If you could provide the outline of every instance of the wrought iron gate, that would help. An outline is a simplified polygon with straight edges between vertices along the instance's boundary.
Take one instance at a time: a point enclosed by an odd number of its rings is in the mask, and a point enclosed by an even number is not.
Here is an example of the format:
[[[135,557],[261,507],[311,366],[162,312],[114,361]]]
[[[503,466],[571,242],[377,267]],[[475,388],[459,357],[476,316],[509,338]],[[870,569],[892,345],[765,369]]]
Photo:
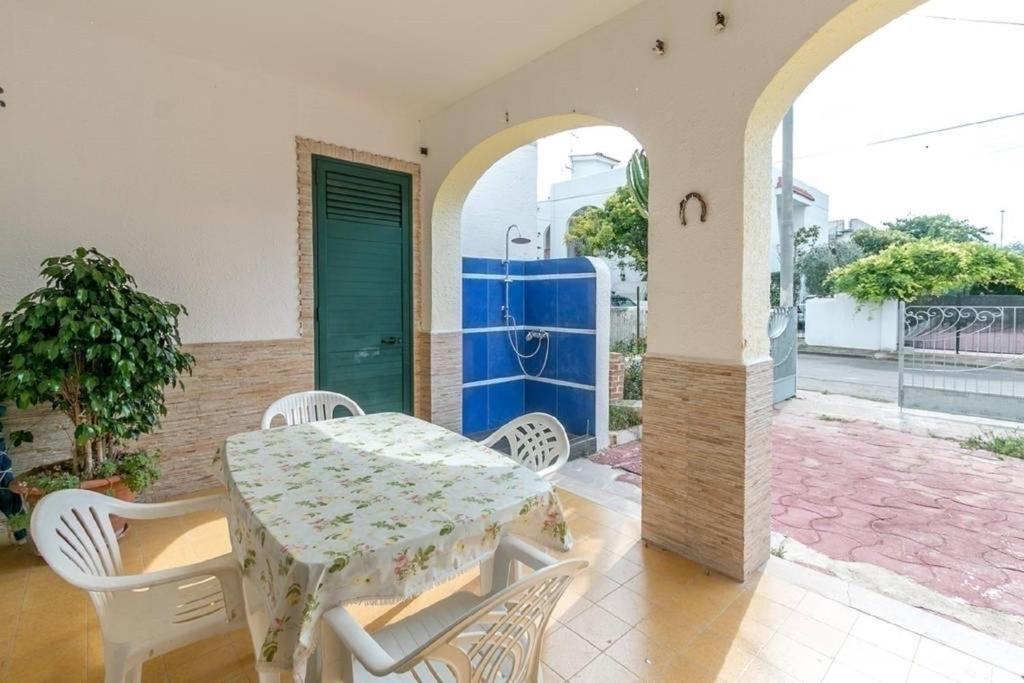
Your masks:
[[[775,307],[770,312],[768,331],[770,342],[770,350],[773,366],[773,403],[779,403],[796,396],[797,384],[797,366],[798,320],[796,307]]]
[[[901,304],[898,349],[899,385],[899,404],[901,408],[919,409],[1024,422],[1024,305],[987,305]]]

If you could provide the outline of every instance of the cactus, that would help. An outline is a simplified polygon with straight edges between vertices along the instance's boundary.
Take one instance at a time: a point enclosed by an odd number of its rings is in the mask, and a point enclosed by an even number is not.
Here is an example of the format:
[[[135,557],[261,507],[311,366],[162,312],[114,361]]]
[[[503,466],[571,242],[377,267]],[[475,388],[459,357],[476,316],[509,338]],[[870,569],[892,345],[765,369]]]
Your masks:
[[[643,216],[648,218],[649,172],[648,160],[644,150],[640,149],[634,152],[627,165],[627,182],[630,192],[640,209]]]

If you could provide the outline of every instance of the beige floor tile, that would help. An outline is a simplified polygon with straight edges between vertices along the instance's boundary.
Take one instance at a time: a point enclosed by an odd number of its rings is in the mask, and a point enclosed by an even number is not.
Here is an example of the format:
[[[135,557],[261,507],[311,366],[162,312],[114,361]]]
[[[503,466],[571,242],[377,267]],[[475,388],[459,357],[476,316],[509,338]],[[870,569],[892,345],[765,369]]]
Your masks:
[[[570,679],[600,654],[600,650],[567,627],[561,627],[548,634],[545,640],[542,656],[542,661],[563,678]]]
[[[574,683],[628,683],[635,682],[639,683],[640,679],[628,669],[606,654],[601,654],[593,660],[581,671],[570,680]]]
[[[655,611],[654,605],[626,587],[622,586],[603,598],[597,603],[618,617],[632,626],[636,625]]]
[[[752,590],[755,594],[794,609],[807,594],[807,590],[771,576],[761,576]]]
[[[598,605],[593,605],[565,623],[572,630],[602,651],[631,629],[631,625],[620,619],[610,612]]]
[[[637,629],[651,637],[672,642],[681,646],[688,644],[693,638],[708,627],[710,620],[698,618],[687,612],[673,608],[665,608],[659,606],[636,625]]]
[[[954,683],[952,679],[945,677],[918,664],[913,664],[907,679],[907,683]],[[1017,683],[1021,681],[1021,676],[1013,676],[1012,678],[1001,682],[994,678],[991,683],[1010,683],[1011,680]]]
[[[720,633],[756,652],[763,648],[776,632],[775,629],[750,619],[740,621],[738,624],[723,617],[712,622],[708,628],[712,631]]]
[[[716,631],[706,631],[696,637],[683,652],[683,657],[703,669],[715,674],[716,679],[722,681],[736,681],[753,659],[756,652],[742,643]]]
[[[544,683],[564,683],[565,679],[558,674],[546,664],[542,663],[541,668]]]
[[[86,678],[86,656],[87,648],[84,627],[79,633],[57,636],[57,629],[51,632],[53,638],[46,642],[39,640],[35,645],[27,645],[20,639],[15,639],[5,671],[4,680],[21,683],[38,682],[43,683],[71,681],[84,682]]]
[[[888,651],[904,659],[913,661],[920,641],[920,636],[907,630],[866,614],[860,614],[851,631],[850,635]]]
[[[556,605],[552,614],[552,618],[561,622],[567,622],[571,620],[576,616],[594,605],[594,603],[587,598],[579,594],[567,591]]]
[[[988,681],[992,676],[994,667],[978,659],[954,649],[926,638],[922,638],[915,657],[915,663],[949,678],[955,681],[971,682],[978,681]]]
[[[583,595],[592,601],[597,602],[618,588],[621,585],[597,571],[589,568],[579,574],[573,581],[571,585],[573,591]]]
[[[643,570],[640,566],[622,557],[617,557],[617,559],[608,566],[604,567],[597,567],[602,574],[621,584],[633,578]]]
[[[666,668],[681,652],[681,648],[674,648],[656,640],[636,629],[632,629],[624,635],[607,649],[605,653],[611,657],[644,680],[649,680],[654,672]]]
[[[830,658],[836,656],[847,637],[846,633],[795,611],[783,624],[777,631],[791,638]]]
[[[853,668],[838,662],[833,662],[825,676],[822,683],[876,683],[875,679],[870,678]]]
[[[790,608],[759,596],[753,595],[748,598],[742,597],[729,606],[714,621],[725,626],[729,625],[736,625],[748,621],[756,622],[774,630],[778,629],[790,616],[794,612]]]
[[[831,659],[800,643],[784,635],[777,633],[760,652],[759,656],[769,663],[796,679],[805,683],[817,683],[822,680],[832,662]]]
[[[167,676],[162,657],[157,657],[146,661],[143,666],[142,679],[142,683],[166,683]]]
[[[841,631],[849,632],[857,618],[859,613],[852,608],[809,591],[796,608],[796,610],[821,622],[829,625]]]
[[[911,667],[911,662],[877,646],[850,636],[845,642],[836,657],[836,662],[844,665],[880,683],[895,683],[905,681]]]
[[[797,680],[777,667],[759,657],[755,657],[744,671],[740,678],[740,683],[799,683]]]

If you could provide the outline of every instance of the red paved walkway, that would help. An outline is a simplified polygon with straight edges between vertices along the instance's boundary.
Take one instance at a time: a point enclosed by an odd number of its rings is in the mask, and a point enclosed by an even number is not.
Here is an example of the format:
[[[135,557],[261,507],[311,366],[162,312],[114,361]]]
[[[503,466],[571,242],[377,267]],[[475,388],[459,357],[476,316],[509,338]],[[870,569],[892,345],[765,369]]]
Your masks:
[[[938,592],[963,599],[974,605],[1024,616],[1024,461],[999,459],[986,452],[968,452],[952,441],[908,434],[864,421],[830,422],[817,417],[776,412],[773,434],[772,528],[832,558],[873,564],[902,574]],[[639,471],[639,444],[630,444],[595,455],[594,460]]]
[[[944,594],[962,598],[969,603],[1024,616],[1024,462],[961,449],[956,442],[907,434],[865,422],[825,422],[816,417],[776,413],[773,431],[772,528],[834,559],[869,563],[890,569]]]

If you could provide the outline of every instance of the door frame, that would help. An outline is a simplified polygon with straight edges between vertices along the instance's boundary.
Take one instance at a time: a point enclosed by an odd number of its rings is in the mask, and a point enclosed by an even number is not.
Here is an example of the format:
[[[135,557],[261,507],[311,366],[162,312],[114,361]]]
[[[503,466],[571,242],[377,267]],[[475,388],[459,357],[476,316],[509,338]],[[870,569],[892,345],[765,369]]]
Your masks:
[[[415,404],[414,361],[413,347],[415,342],[414,311],[415,305],[413,288],[414,252],[413,246],[414,234],[413,196],[414,176],[409,173],[320,154],[310,154],[310,170],[312,177],[312,237],[313,339],[314,383],[316,390],[321,388],[320,374],[318,293],[319,287],[319,240],[318,225],[321,209],[318,203],[318,166],[323,163],[353,167],[377,176],[391,179],[396,178],[400,181],[403,189],[402,200],[402,300],[403,312],[402,317],[403,413],[414,415]]]

